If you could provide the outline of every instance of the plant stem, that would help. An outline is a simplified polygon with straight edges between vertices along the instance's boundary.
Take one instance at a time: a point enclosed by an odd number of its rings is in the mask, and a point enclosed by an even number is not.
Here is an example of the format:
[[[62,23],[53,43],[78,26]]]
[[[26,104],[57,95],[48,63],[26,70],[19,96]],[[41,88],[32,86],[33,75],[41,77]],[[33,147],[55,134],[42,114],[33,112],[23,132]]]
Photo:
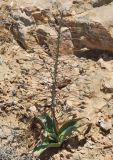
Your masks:
[[[59,27],[57,31],[58,35],[57,40],[57,46],[55,56],[55,61],[53,69],[54,69],[53,72],[52,87],[51,96],[52,94],[52,101],[51,112],[52,116],[56,123],[57,123],[57,120],[55,114],[55,108],[57,105],[56,99],[57,93],[57,83],[58,69],[59,56],[60,50],[60,46],[61,40],[60,42],[61,36],[61,29],[62,25],[63,13],[61,13],[61,19],[60,17]]]

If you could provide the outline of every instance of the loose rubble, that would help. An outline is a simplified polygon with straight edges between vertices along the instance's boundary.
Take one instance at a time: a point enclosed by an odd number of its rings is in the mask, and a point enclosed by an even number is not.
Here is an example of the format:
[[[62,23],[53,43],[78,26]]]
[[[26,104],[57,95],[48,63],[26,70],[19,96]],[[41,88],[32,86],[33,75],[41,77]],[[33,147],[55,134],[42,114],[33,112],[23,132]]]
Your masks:
[[[83,121],[86,125],[75,132],[67,139],[61,148],[48,150],[39,158],[43,160],[65,160],[69,159],[71,160],[78,159],[87,160],[113,160],[113,76],[113,50],[112,43],[113,39],[112,34],[112,18],[113,4],[112,0],[92,0],[84,1],[80,0],[73,1],[75,0],[59,0],[58,6],[61,8],[65,8],[61,39],[58,75],[58,94],[57,98],[58,104],[56,111],[56,115],[60,126],[65,120],[78,117],[86,117],[86,121]],[[56,47],[57,32],[54,25],[59,26],[59,14],[57,8],[55,8],[55,0],[53,4],[48,0],[37,1],[33,0],[23,1],[21,0],[15,3],[17,1],[6,1],[2,0],[0,7],[0,160],[31,160],[32,158],[31,152],[36,143],[42,138],[41,126],[37,122],[34,116],[44,111],[50,112],[51,100],[51,95],[50,91],[52,79],[51,78],[51,72],[54,62],[54,55]]]

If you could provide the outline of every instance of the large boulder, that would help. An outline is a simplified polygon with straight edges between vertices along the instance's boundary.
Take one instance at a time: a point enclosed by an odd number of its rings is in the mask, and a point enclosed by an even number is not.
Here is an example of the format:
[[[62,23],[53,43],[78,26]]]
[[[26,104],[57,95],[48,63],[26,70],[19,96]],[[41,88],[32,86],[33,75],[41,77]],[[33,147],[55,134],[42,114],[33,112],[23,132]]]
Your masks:
[[[77,50],[85,47],[91,49],[96,49],[105,50],[113,52],[113,1],[112,3],[106,6],[95,8],[82,14],[76,16],[74,20],[71,20],[71,22],[68,22],[68,25],[71,25],[71,29],[75,50]]]
[[[4,13],[6,13],[7,10],[9,16],[5,17],[5,22],[4,19],[2,20],[4,24],[2,25],[4,26],[9,30],[10,30],[14,38],[18,43],[21,47],[28,51],[28,52],[37,51],[38,47],[41,46],[48,54],[52,55],[56,52],[57,40],[57,36],[58,36],[55,28],[54,25],[58,26],[57,17],[55,19],[54,17],[51,13],[50,15],[50,11],[40,7],[40,5],[37,7],[33,6],[18,8],[13,8],[13,6],[9,5],[5,5],[4,9]],[[73,44],[71,40],[71,34],[67,27],[63,27],[62,30],[62,39],[60,47],[60,50],[61,54],[71,54],[73,50]]]

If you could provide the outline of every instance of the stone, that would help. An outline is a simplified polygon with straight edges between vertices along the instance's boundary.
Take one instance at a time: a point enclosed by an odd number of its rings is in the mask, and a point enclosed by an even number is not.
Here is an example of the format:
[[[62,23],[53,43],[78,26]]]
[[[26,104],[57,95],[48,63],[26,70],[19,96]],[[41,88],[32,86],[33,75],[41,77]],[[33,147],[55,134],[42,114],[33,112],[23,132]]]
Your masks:
[[[99,120],[99,125],[101,129],[107,132],[107,131],[111,130],[112,126],[112,124],[111,120],[106,121],[104,120]]]
[[[29,14],[25,11],[26,10],[21,8],[15,9],[11,8],[11,10],[9,10],[9,12],[10,18],[9,16],[10,21],[6,19],[8,21],[4,22],[4,28],[6,27],[9,31],[8,35],[11,31],[11,35],[12,34],[14,38],[20,46],[26,50],[30,48],[30,49],[34,47],[35,48],[37,44],[37,43],[34,36],[31,34],[32,28],[34,24],[34,21],[30,12]],[[9,28],[9,24],[13,24],[10,26]]]
[[[96,49],[113,52],[113,26],[112,28],[113,22],[112,18],[113,12],[113,2],[108,5],[100,7],[95,8],[89,11],[87,11],[83,13],[76,16],[75,15],[75,20],[74,18],[69,21],[67,20],[68,25],[70,25],[73,39],[73,42],[75,50],[79,50],[83,48]]]
[[[35,106],[32,106],[29,108],[31,112],[37,112],[37,110]]]
[[[11,129],[10,129],[6,126],[1,126],[0,129],[0,138],[2,139],[6,138],[11,135]]]
[[[106,70],[111,71],[112,69],[112,65],[109,63],[105,61],[104,61],[101,57],[98,61],[99,66],[103,69],[108,69]]]
[[[18,24],[22,24],[27,27],[28,26],[32,25],[33,23],[33,21],[31,17],[31,14],[28,15],[28,13],[27,15],[25,11],[21,9],[18,9],[14,11],[12,9],[11,13],[11,17],[12,16],[14,20],[18,22]]]
[[[49,19],[48,21],[49,16],[48,18],[47,14],[45,10],[36,9],[35,11],[32,11],[32,15],[36,23],[40,21],[42,23],[48,23]]]
[[[101,86],[101,90],[106,93],[113,93],[113,77],[108,77],[104,79],[103,80]]]
[[[37,38],[39,45],[41,45],[43,47],[50,56],[55,54],[56,53],[57,39],[57,33],[55,29],[55,28],[45,25],[47,26],[43,25],[38,25],[38,26],[35,32],[35,36],[37,36],[38,40]],[[73,53],[73,49],[74,49],[72,41],[71,34],[67,27],[62,27],[62,29],[61,33],[62,37],[60,38],[62,38],[60,46],[60,53],[63,55],[68,55]]]
[[[54,14],[58,14],[55,8],[56,1],[49,1],[43,0],[43,2],[36,1],[34,0],[33,2],[30,0],[26,3],[24,2],[26,1],[19,1],[17,9],[13,9],[14,6],[16,5],[14,1],[12,5],[10,3],[9,6],[9,13],[11,17],[14,21],[11,22],[15,24],[10,28],[14,36],[14,37],[20,46],[26,50],[30,50],[34,48],[37,48],[37,43],[38,43],[42,45],[42,42],[44,42],[43,45],[49,46],[48,50],[50,49],[52,53],[54,51],[51,49],[55,48],[56,44],[56,37],[57,39],[56,33],[49,36],[51,37],[47,38],[47,33],[50,33],[51,30],[54,30],[51,32],[55,32],[55,29],[51,28],[48,24],[52,21],[54,22],[54,20],[52,17],[52,12],[54,12]],[[75,9],[76,7],[79,11],[80,9],[78,8],[82,8],[82,10],[87,10],[90,8],[91,10],[91,7],[89,7],[85,9],[84,5],[87,6],[91,5],[90,4],[88,0],[88,2],[77,1],[75,4],[72,0],[69,2],[68,0],[64,1],[65,0],[61,1],[58,1],[59,5],[59,7],[65,10],[66,11],[66,15],[71,15],[71,13],[75,11]],[[61,43],[60,52],[64,54],[72,54],[73,52],[74,47],[73,46],[71,34],[68,28],[64,27],[62,32],[63,38],[62,42]],[[36,23],[39,28],[37,31],[37,34],[42,34],[41,36],[37,35],[38,39],[38,42],[36,38],[32,33],[33,29],[34,30]],[[40,27],[39,23],[44,24],[42,23],[46,24],[45,23],[50,27],[43,28],[43,30]],[[48,42],[47,44],[45,41],[46,39]],[[46,30],[46,34],[45,36],[45,32]],[[55,6],[54,7],[54,8],[51,7]],[[49,13],[50,11],[51,13],[51,14]],[[53,46],[54,44],[54,48]]]

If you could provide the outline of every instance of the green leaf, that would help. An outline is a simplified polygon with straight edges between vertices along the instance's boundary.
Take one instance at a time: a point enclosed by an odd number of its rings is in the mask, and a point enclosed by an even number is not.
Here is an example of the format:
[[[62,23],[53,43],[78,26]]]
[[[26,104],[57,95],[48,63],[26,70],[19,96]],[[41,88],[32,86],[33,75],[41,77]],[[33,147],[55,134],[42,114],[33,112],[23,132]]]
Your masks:
[[[57,143],[59,141],[58,137],[59,139],[58,135],[57,135],[54,133],[49,133],[51,134],[47,134],[49,135],[47,136],[49,140],[52,140]]]
[[[78,122],[82,119],[84,118],[77,118],[79,119],[75,119],[69,120],[62,125],[62,126],[59,130],[58,134],[60,134],[66,129],[71,126],[76,125],[77,129],[79,127],[79,123]]]
[[[37,154],[37,156],[38,156],[48,148],[53,147],[51,148],[56,147],[60,147],[61,145],[61,143],[54,143],[54,141],[50,141],[46,138],[44,141],[36,145],[33,151],[34,152],[38,153]]]
[[[67,135],[74,129],[76,129],[80,127],[82,125],[78,123],[80,122],[79,121],[84,118],[79,118],[77,119],[73,119],[66,122],[65,122],[59,130],[59,133],[58,131],[60,142],[62,143]]]
[[[38,143],[40,144],[37,144],[33,150],[33,152],[37,151],[39,155],[46,149],[47,149],[48,146],[50,142],[49,143],[48,139],[43,140],[45,141]]]
[[[54,133],[54,123],[52,119],[51,119],[47,113],[43,113],[42,115],[37,116],[37,118],[45,130],[46,131],[50,133]]]
[[[63,142],[66,137],[72,130],[76,128],[75,126],[70,126],[72,127],[69,127],[62,132],[59,136],[60,142],[63,143]]]
[[[53,119],[53,123],[54,131],[56,135],[57,137],[58,135],[58,124],[56,119],[54,117]]]
[[[61,146],[61,143],[50,143],[48,146],[48,148],[54,148],[52,147],[56,148]]]

